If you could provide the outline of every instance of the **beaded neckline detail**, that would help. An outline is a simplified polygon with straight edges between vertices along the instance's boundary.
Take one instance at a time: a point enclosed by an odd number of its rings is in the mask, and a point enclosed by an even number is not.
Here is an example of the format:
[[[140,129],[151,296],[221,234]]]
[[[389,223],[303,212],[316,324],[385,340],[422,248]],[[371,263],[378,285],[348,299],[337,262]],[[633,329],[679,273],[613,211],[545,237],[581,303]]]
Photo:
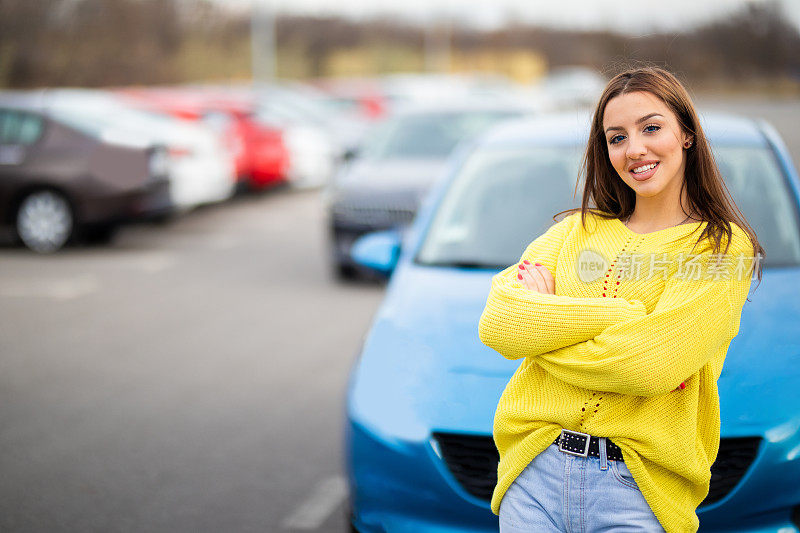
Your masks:
[[[705,223],[705,221],[693,221],[679,224],[663,229],[645,233],[638,233],[627,227],[623,221],[617,218],[612,218],[611,221],[619,227],[628,235],[641,238],[669,234],[679,231],[684,231],[688,229],[693,229]]]

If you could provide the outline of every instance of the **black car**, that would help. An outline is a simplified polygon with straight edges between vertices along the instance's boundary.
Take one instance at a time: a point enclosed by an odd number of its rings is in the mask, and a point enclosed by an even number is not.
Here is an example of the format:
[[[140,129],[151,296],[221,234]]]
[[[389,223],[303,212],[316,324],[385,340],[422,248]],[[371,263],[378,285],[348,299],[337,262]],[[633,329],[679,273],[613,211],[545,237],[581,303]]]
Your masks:
[[[364,272],[350,257],[350,245],[358,237],[368,232],[403,227],[412,221],[421,200],[437,177],[442,173],[453,150],[462,142],[480,134],[496,123],[528,114],[528,108],[504,105],[471,103],[460,105],[407,108],[384,122],[369,136],[361,149],[339,172],[326,193],[331,257],[335,275],[340,278],[351,278]]]
[[[117,130],[83,128],[63,122],[53,115],[34,97],[0,94],[0,223],[13,227],[17,236],[29,248],[38,252],[54,252],[76,235],[109,238],[119,223],[147,216],[164,214],[171,209],[165,149],[121,129]]]

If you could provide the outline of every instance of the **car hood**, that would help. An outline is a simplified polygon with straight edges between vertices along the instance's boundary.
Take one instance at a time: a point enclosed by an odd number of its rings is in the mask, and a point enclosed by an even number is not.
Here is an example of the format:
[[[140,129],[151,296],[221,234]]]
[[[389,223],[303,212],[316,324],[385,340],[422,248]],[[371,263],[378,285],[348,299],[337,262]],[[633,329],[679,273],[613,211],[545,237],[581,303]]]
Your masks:
[[[742,436],[762,434],[767,429],[779,424],[789,425],[797,432],[800,428],[800,327],[800,268],[764,270],[762,281],[753,280],[749,300],[744,306],[738,335],[732,340],[718,383],[721,407],[723,436]],[[768,433],[767,438],[773,439],[777,435]]]
[[[509,361],[481,343],[478,336],[478,324],[490,286],[493,271],[426,267],[411,264],[398,269],[366,340],[359,363],[352,376],[350,406],[361,419],[392,424],[392,434],[424,439],[432,430],[490,433],[496,405],[505,386],[521,361]],[[800,319],[800,269],[764,270],[763,280],[744,307],[738,336],[731,343],[719,385],[723,436],[762,435],[779,424],[800,425],[797,407],[800,403],[800,367],[800,329],[796,325]]]
[[[340,194],[354,195],[377,193],[386,193],[408,191],[414,191],[418,196],[427,191],[435,180],[443,171],[447,164],[447,159],[394,159],[377,161],[365,160],[357,160],[342,174],[336,185]]]

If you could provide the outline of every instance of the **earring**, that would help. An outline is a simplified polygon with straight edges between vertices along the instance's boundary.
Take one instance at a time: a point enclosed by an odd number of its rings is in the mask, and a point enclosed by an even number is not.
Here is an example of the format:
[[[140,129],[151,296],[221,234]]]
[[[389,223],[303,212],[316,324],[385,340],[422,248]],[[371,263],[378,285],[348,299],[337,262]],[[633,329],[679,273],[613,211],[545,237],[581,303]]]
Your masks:
[[[692,142],[690,141],[686,141],[684,144],[685,148],[689,148],[691,146]]]

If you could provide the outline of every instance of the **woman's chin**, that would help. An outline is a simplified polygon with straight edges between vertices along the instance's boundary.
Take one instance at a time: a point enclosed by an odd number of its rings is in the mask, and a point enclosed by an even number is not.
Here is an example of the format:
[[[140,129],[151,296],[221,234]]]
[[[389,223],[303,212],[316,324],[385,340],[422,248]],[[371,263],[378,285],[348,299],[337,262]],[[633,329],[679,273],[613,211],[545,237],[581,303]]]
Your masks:
[[[653,196],[659,193],[662,188],[658,182],[654,182],[649,180],[644,182],[639,182],[632,179],[632,182],[628,182],[628,185],[636,194],[644,196]]]

